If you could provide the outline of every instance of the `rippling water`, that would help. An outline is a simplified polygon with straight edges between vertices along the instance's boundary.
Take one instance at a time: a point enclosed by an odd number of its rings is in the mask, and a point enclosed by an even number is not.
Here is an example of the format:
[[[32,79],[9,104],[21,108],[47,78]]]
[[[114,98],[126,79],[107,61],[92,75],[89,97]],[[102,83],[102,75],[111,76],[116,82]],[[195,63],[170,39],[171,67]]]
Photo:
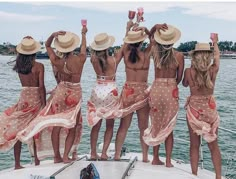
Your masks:
[[[236,99],[235,89],[236,85],[236,60],[226,59],[221,60],[220,70],[217,78],[215,90],[215,95],[221,120],[220,126],[226,128],[230,129],[235,131],[236,127],[235,117],[236,111],[235,103]],[[21,88],[21,85],[17,75],[7,63],[11,57],[7,56],[0,56],[0,113],[6,108],[14,104],[18,100]],[[83,91],[83,101],[82,110],[84,121],[84,127],[82,140],[79,149],[79,154],[87,153],[90,149],[89,139],[90,129],[87,125],[85,118],[86,108],[86,104],[95,81],[95,74],[88,58],[83,71],[81,83]],[[230,133],[219,130],[219,144],[221,149],[223,161],[223,172],[230,174],[232,178],[236,178],[236,161],[231,159],[236,158],[235,149],[236,151],[236,135],[231,135]],[[137,120],[136,115],[134,115],[132,123],[130,127],[125,141],[125,145],[130,151],[141,152],[139,138],[137,137],[138,133]],[[189,159],[189,145],[176,139],[175,142],[173,152],[173,158],[182,160],[188,163]],[[38,60],[45,65],[45,81],[46,89],[49,90],[55,87],[56,83],[54,78],[49,60]],[[13,150],[4,153],[0,151],[0,170],[7,168],[12,167],[14,163]],[[189,137],[187,128],[186,121],[178,120],[174,132],[175,138],[190,140],[187,138]],[[180,93],[180,109],[178,117],[180,119],[185,119],[185,111],[183,107],[187,96],[189,95],[189,89],[179,85]],[[206,143],[203,142],[204,154],[203,152],[204,160],[204,167],[210,170],[213,170],[210,154]],[[117,83],[121,91],[122,86],[125,81],[125,69],[122,61],[118,68],[117,75]],[[31,158],[27,150],[27,146],[23,145],[21,157],[22,164],[31,162]],[[149,83],[151,84],[154,79],[154,73],[153,64],[151,64],[149,75]],[[104,122],[100,132],[98,143],[103,142]],[[115,136],[119,123],[119,119],[117,119],[115,123],[115,128],[112,142],[115,142]],[[165,156],[164,147],[162,143],[160,152],[161,156]],[[189,67],[190,63],[190,60],[186,59],[185,67]],[[149,153],[152,153],[151,148]]]

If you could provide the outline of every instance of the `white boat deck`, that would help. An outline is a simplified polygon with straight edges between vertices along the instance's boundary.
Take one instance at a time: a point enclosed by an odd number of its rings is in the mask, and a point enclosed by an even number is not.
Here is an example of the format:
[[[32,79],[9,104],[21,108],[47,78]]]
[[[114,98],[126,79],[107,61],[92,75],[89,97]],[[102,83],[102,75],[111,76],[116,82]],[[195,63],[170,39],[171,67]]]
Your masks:
[[[203,169],[199,169],[198,176],[191,175],[191,169],[190,165],[179,162],[173,160],[172,163],[175,167],[169,168],[164,166],[156,165],[151,165],[151,163],[144,163],[140,161],[141,157],[141,153],[125,153],[127,154],[121,158],[126,160],[116,161],[88,161],[85,159],[76,161],[68,166],[62,163],[54,164],[52,160],[42,161],[40,166],[29,165],[25,166],[26,168],[19,170],[8,169],[6,170],[0,171],[0,179],[46,179],[53,178],[52,175],[56,179],[76,179],[80,178],[80,171],[87,166],[91,162],[95,165],[100,175],[100,179],[143,179],[147,178],[176,179],[215,179],[215,174],[212,172]],[[128,170],[129,165],[131,165],[132,161],[134,162],[131,168],[129,169],[128,176],[125,175],[125,171]],[[63,171],[57,172],[61,169],[66,166],[67,166]],[[134,160],[137,156],[138,161]],[[166,159],[160,158],[164,161]],[[151,159],[151,156],[148,157]]]

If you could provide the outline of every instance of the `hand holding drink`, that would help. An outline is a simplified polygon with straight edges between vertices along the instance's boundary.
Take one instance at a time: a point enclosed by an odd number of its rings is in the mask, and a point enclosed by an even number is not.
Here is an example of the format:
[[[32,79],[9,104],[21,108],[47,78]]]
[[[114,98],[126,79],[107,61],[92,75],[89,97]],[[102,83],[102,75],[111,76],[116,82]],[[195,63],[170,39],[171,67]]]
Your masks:
[[[218,41],[218,34],[216,33],[211,33],[210,35],[210,39],[211,39],[213,43],[217,43]]]
[[[138,10],[138,15],[140,18],[137,17],[137,19],[140,19],[138,20],[143,22],[144,20],[143,16],[144,12],[144,11],[143,7],[140,7],[136,10]]]
[[[128,17],[130,20],[133,20],[135,16],[136,12],[134,11],[129,10]]]
[[[81,23],[83,27],[86,27],[87,25],[87,19],[81,19]]]

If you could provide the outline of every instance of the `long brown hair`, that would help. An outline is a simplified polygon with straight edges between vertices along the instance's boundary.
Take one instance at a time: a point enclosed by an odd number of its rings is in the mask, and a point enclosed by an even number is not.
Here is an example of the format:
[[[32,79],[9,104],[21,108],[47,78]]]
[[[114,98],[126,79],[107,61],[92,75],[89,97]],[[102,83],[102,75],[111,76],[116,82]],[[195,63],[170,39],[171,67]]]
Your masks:
[[[129,44],[129,47],[128,45],[129,50],[131,50],[129,57],[129,61],[132,63],[136,63],[139,59],[138,52],[137,54],[138,50],[139,45],[140,47],[141,42],[137,42],[139,43]]]
[[[101,50],[103,51],[93,51],[95,52],[95,56],[98,58],[99,62],[100,65],[103,73],[105,73],[105,72],[107,68],[107,51],[105,50]]]
[[[197,84],[199,88],[204,87],[212,89],[214,85],[213,84],[210,73],[211,61],[212,53],[207,51],[198,51],[200,52],[195,52],[191,54],[192,60],[192,67],[195,69],[196,73],[195,77]]]
[[[15,71],[18,73],[23,74],[27,74],[31,73],[31,72],[34,62],[36,55],[36,54],[27,55],[23,54],[21,54],[19,53],[14,61],[12,61],[8,62],[9,65],[13,63],[15,63],[13,69]]]
[[[152,49],[154,61],[156,65],[157,68],[161,69],[163,66],[166,70],[167,69],[173,64],[178,65],[178,62],[174,55],[173,46],[173,44],[169,45],[162,45],[158,43],[155,43],[157,44],[153,46]]]

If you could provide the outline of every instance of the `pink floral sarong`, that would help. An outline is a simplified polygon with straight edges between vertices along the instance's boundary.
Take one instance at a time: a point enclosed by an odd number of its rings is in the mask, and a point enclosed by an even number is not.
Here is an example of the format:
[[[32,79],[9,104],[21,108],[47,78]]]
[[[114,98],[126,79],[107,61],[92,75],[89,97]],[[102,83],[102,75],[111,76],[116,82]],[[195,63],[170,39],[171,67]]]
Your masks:
[[[119,102],[118,91],[116,84],[116,82],[111,80],[97,80],[96,84],[92,91],[90,99],[87,103],[87,118],[88,124],[91,128],[92,127],[98,123],[101,119],[113,119],[120,116],[121,115],[119,111],[118,111],[120,106]]]
[[[18,133],[27,127],[32,120],[36,117],[40,110],[42,106],[41,100],[40,99],[39,88],[37,87],[23,87],[20,96],[18,103],[11,107],[7,109],[1,114],[0,119],[0,150],[5,151],[6,151],[12,148],[18,140],[17,135]]]
[[[122,113],[122,117],[124,117],[129,114],[144,107],[144,106],[148,105],[148,84],[145,82],[129,82],[127,81],[123,87],[123,88],[120,99],[121,106],[120,109]]]
[[[173,130],[176,124],[177,116],[179,107],[178,98],[178,88],[176,83],[176,79],[172,78],[157,78],[153,83],[151,89],[149,98],[150,112],[151,122],[151,126],[144,131],[144,134],[143,139],[146,144],[150,146],[155,146],[160,144],[166,140],[166,139]]]
[[[202,135],[203,138],[209,143],[217,139],[216,131],[219,125],[219,117],[218,113],[216,109],[216,103],[214,97],[211,95],[207,96],[192,96],[188,97],[185,107],[187,115],[187,119],[192,130],[198,135]]]
[[[81,115],[78,122],[76,120],[81,108],[82,98],[82,93],[80,83],[60,82],[47,101],[46,105],[36,118],[32,121],[28,127],[20,133],[19,132],[18,137],[21,141],[29,143],[33,136],[35,139],[38,157],[39,159],[43,159],[54,155],[52,146],[51,135],[52,130],[54,126],[58,126],[62,127],[60,134],[60,152],[63,153],[65,145],[65,139],[68,133],[69,128],[76,127],[76,135],[73,146],[71,152],[76,151],[82,134],[82,119]],[[31,145],[31,151],[33,148]]]

